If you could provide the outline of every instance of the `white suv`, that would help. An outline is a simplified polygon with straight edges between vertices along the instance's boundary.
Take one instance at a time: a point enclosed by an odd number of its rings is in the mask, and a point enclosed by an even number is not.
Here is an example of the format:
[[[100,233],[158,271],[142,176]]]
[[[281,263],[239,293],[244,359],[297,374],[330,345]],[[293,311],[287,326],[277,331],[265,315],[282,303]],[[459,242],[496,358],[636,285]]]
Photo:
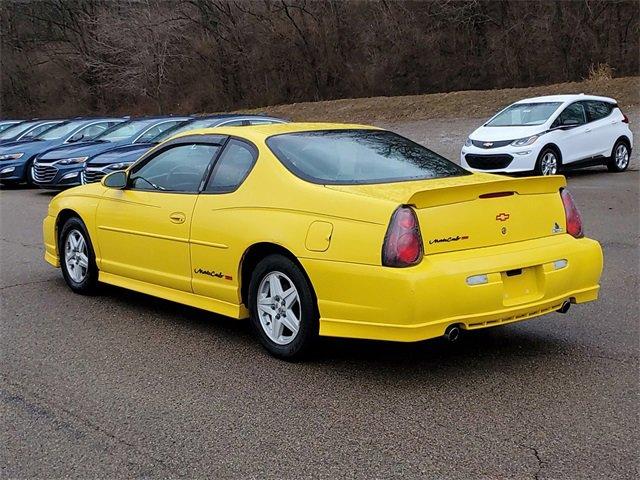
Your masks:
[[[563,169],[605,164],[610,171],[621,172],[628,167],[633,141],[628,119],[622,112],[614,99],[580,94],[545,96],[521,100],[502,110],[470,135],[461,151],[461,165],[470,170],[499,173],[534,172],[539,175],[552,175]]]

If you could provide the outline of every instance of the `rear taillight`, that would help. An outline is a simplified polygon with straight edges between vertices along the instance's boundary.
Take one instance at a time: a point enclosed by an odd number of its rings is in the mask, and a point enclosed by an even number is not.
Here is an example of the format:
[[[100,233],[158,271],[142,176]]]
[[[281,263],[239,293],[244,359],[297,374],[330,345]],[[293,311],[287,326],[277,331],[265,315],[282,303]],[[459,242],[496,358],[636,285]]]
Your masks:
[[[567,233],[576,238],[580,238],[584,236],[582,222],[580,214],[569,191],[562,188],[560,192],[565,212]]]
[[[623,113],[623,117],[622,122],[628,124],[629,124],[629,120],[627,116]]]
[[[384,266],[397,267],[406,267],[414,265],[420,262],[423,254],[423,248],[418,221],[414,210],[408,207],[399,207],[393,214],[385,237],[382,252],[382,263]]]

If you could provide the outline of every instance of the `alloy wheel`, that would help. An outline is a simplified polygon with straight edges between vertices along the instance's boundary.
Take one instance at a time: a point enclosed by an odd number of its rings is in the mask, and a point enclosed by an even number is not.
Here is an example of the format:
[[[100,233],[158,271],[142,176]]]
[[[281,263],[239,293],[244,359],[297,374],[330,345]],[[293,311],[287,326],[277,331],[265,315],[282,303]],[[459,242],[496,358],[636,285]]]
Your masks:
[[[75,283],[82,283],[87,276],[89,267],[89,260],[87,243],[82,233],[76,229],[72,229],[67,236],[65,244],[65,262],[69,276]]]
[[[541,163],[541,171],[543,175],[555,175],[558,170],[558,163],[555,154],[551,152],[547,152],[542,158]]]
[[[625,169],[627,167],[629,160],[629,154],[627,146],[624,144],[620,144],[617,148],[615,152],[615,162],[617,167],[621,170]]]
[[[300,296],[294,284],[288,276],[280,272],[274,271],[264,276],[258,288],[257,303],[257,311],[261,327],[269,339],[279,345],[287,345],[295,339],[300,329],[301,309]]]

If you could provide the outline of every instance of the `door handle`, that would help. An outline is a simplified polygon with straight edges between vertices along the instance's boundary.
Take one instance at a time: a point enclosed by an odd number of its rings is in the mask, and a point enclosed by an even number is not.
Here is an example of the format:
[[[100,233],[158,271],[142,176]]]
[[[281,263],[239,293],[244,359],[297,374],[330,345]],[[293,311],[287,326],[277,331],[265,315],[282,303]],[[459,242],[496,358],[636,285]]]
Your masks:
[[[587,128],[586,130],[585,128],[585,133],[591,132],[591,128]]]
[[[186,219],[186,215],[182,212],[172,212],[169,216],[171,222],[178,224],[184,223]]]

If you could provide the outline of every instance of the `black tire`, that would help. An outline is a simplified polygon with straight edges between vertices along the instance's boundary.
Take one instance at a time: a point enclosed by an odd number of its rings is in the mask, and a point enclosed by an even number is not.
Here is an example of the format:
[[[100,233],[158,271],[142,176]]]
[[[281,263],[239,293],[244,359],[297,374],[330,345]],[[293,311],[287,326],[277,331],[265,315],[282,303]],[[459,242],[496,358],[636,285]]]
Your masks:
[[[607,167],[610,172],[621,172],[625,171],[628,167],[630,162],[630,158],[631,152],[629,146],[627,142],[623,140],[618,140],[614,146],[612,150],[612,154],[607,163]],[[618,159],[619,149],[626,152],[626,160],[620,162]]]
[[[25,182],[28,187],[32,188],[36,186],[32,174],[33,160],[30,161],[25,164]]]
[[[318,337],[319,327],[319,318],[315,296],[311,286],[305,275],[295,263],[285,256],[277,254],[273,254],[266,257],[259,262],[252,273],[248,293],[248,303],[252,325],[262,345],[275,357],[287,360],[293,360],[301,358],[308,353]],[[294,284],[298,299],[293,308],[297,308],[299,321],[299,329],[291,341],[283,345],[277,343],[270,338],[262,324],[258,309],[258,291],[261,285],[270,274],[283,274]],[[289,333],[294,333],[284,327]]]
[[[98,269],[95,260],[95,253],[89,236],[86,228],[82,220],[77,217],[72,217],[66,220],[60,231],[58,242],[59,257],[62,273],[65,280],[70,289],[76,293],[84,295],[90,295],[96,292],[98,281]],[[81,235],[86,245],[86,255],[88,258],[88,266],[85,270],[85,275],[80,279],[74,279],[74,275],[67,264],[65,257],[67,249],[67,241],[70,235],[75,235],[76,232]],[[74,268],[81,268],[77,263]]]
[[[562,168],[561,158],[558,152],[554,148],[548,147],[544,147],[541,151],[537,159],[534,171],[535,175],[547,175],[558,174]],[[549,173],[544,164],[545,159],[548,155],[552,156],[555,160],[556,164],[556,171],[553,173]]]

